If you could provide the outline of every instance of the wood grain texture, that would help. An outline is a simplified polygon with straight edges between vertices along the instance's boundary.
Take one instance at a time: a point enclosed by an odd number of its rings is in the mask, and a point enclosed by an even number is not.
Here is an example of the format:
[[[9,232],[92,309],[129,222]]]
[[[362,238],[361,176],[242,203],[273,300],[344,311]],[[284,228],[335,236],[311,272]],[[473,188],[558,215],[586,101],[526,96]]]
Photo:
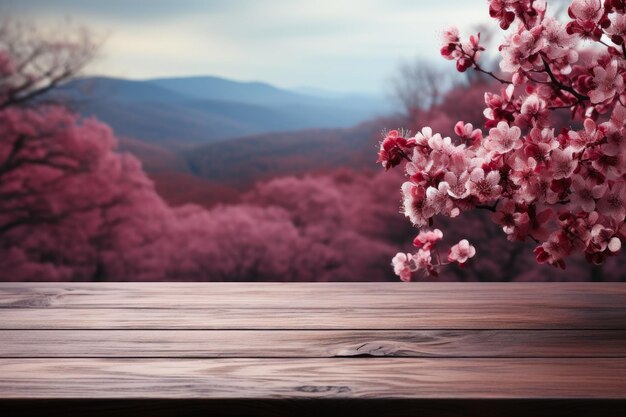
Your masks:
[[[333,309],[255,309],[230,308],[216,309],[129,308],[124,305],[116,309],[111,308],[101,309],[31,308],[1,309],[0,329],[173,329],[257,329],[261,330],[298,329],[316,329],[323,330],[354,329],[377,330],[400,329],[410,330],[423,329],[603,329],[626,330],[626,305],[619,307],[606,307],[602,305],[584,308],[555,306],[535,307],[529,306],[493,307],[486,303],[471,307],[458,307],[442,305],[434,308],[397,309],[390,305],[387,309],[350,309],[340,306]]]
[[[89,357],[130,358],[166,357],[185,358],[318,358],[363,356],[420,357],[555,357],[626,357],[626,331],[587,330],[581,331],[467,330],[399,331],[302,331],[222,331],[190,331],[184,330],[162,331],[147,330],[125,331],[106,330],[96,331],[53,330],[36,331],[0,331],[0,357],[46,358],[85,358]]]
[[[564,308],[583,310],[600,306],[605,308],[626,306],[626,286],[621,283],[399,283],[179,283],[0,283],[0,307],[11,308],[60,308],[117,309],[123,306],[128,308],[207,309],[335,309],[339,308],[350,309],[418,309],[437,310],[443,308],[479,308],[485,305],[493,311],[505,311],[531,307],[547,309]]]
[[[211,415],[320,415],[347,414],[360,409],[359,415],[514,416],[558,416],[582,406],[591,415],[619,416],[626,408],[626,286],[622,283],[452,283],[334,283],[330,284],[239,283],[0,283],[0,410],[10,410],[9,416],[29,415],[34,403],[52,405],[59,415],[93,414],[95,403],[120,415],[136,415],[149,408],[151,415],[196,415],[200,409]],[[387,400],[383,405],[368,406],[368,401]]]
[[[551,398],[626,399],[626,359],[563,359],[559,358],[543,359],[454,359],[450,358],[424,359],[413,358],[291,359],[54,359],[0,359],[0,398],[216,398],[263,398],[268,399],[363,398],[487,398],[498,399]]]

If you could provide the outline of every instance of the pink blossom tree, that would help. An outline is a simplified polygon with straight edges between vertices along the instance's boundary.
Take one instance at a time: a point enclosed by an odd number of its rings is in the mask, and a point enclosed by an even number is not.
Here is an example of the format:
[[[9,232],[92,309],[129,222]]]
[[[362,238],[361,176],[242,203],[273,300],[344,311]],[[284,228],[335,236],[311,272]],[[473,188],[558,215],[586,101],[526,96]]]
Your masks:
[[[42,100],[45,93],[75,76],[95,53],[96,45],[86,31],[43,33],[23,23],[6,19],[0,22],[0,271],[4,280],[100,280],[108,278],[114,271],[123,271],[118,278],[129,276],[140,278],[160,269],[161,256],[155,252],[154,241],[160,237],[166,224],[172,216],[169,209],[155,192],[152,183],[142,170],[139,161],[130,155],[114,152],[117,142],[109,127],[93,119],[81,119],[62,106]]]
[[[444,234],[438,229],[431,230],[435,216],[458,217],[473,209],[484,209],[492,212],[492,220],[499,225],[510,241],[534,241],[536,262],[565,268],[565,259],[577,253],[584,253],[589,263],[600,264],[608,257],[618,254],[626,234],[624,223],[626,211],[626,106],[624,80],[626,76],[626,3],[622,0],[574,0],[569,8],[570,21],[565,24],[548,15],[546,2],[533,0],[489,0],[489,14],[498,21],[503,30],[511,29],[500,46],[500,73],[482,67],[480,57],[484,50],[478,33],[464,43],[455,27],[444,32],[441,53],[446,59],[455,61],[458,71],[474,70],[492,78],[503,86],[499,92],[485,92],[484,130],[459,120],[454,127],[455,138],[444,137],[426,126],[414,136],[395,130],[389,132],[380,144],[379,159],[385,170],[403,164],[407,180],[402,186],[403,212],[420,231],[414,242],[418,252],[397,254],[393,261],[394,271],[405,281],[419,272],[436,276],[441,265],[453,262],[464,265],[474,257],[476,250],[470,241],[463,239],[451,247],[445,257],[436,249]],[[560,113],[567,109],[574,122],[564,123]]]
[[[102,280],[118,271],[121,277],[129,275],[139,278],[150,269],[159,269],[149,265],[160,257],[149,254],[170,216],[169,209],[155,192],[152,183],[141,169],[139,162],[132,156],[113,152],[116,142],[109,127],[91,119],[80,120],[64,108],[57,106],[41,106],[33,108],[8,108],[0,112],[0,268],[7,276],[3,279],[33,280]]]

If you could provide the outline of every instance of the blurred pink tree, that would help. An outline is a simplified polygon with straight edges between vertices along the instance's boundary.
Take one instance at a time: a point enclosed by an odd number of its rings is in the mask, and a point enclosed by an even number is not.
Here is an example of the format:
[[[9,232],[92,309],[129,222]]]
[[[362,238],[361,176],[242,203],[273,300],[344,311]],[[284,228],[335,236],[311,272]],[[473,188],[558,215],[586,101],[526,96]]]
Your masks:
[[[82,120],[62,107],[45,105],[29,108],[11,107],[0,112],[0,268],[6,280],[275,280],[314,281],[343,280],[379,280],[386,275],[385,261],[394,251],[387,239],[385,222],[396,210],[365,191],[372,179],[344,174],[297,179],[292,177],[277,179],[261,185],[247,195],[244,204],[207,210],[198,206],[168,207],[157,193],[135,157],[115,152],[116,141],[109,128],[93,119]],[[393,178],[380,175],[373,182],[389,182]]]

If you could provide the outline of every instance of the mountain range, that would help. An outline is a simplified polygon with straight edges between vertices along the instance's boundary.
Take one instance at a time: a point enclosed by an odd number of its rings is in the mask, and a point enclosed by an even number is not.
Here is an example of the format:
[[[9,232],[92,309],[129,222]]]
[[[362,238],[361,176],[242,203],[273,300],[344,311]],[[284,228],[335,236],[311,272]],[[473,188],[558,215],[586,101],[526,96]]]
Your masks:
[[[84,116],[95,116],[111,126],[117,134],[168,147],[178,149],[244,136],[313,128],[337,128],[353,126],[361,122],[390,112],[390,107],[384,98],[374,96],[321,94],[300,89],[296,91],[278,88],[262,82],[239,82],[216,77],[199,77],[161,78],[141,81],[102,77],[91,77],[74,80],[60,88],[55,94],[72,105]]]
[[[60,100],[84,116],[94,116],[111,126],[120,141],[119,150],[133,154],[141,161],[144,169],[154,181],[158,192],[171,204],[197,203],[206,206],[236,202],[240,194],[257,182],[279,176],[331,171],[342,168],[362,170],[376,169],[376,147],[382,126],[391,124],[381,120],[380,116],[391,112],[385,98],[355,94],[348,95],[304,87],[293,90],[282,89],[260,82],[245,83],[207,76],[202,77],[163,78],[140,81],[101,77],[79,78],[62,86],[54,92],[53,100]]]

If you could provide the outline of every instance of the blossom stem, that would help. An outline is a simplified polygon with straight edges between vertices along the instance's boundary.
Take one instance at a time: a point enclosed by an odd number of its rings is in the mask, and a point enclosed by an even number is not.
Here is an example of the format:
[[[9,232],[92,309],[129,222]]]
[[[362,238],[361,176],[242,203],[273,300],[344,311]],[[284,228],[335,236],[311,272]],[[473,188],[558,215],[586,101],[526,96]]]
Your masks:
[[[480,209],[484,209],[495,213],[496,212],[496,208],[499,202],[499,200],[495,202],[493,206],[485,205],[476,205],[475,207]]]
[[[539,240],[535,238],[532,234],[528,234],[528,235],[535,243],[539,244],[540,242]]]
[[[475,62],[474,63],[474,69],[479,72],[486,74],[503,84],[512,84],[512,81],[509,81],[501,78],[495,75],[493,72],[487,71],[483,69]]]
[[[542,55],[542,60],[544,64],[545,71],[551,79],[552,83],[560,89],[568,92],[575,96],[578,100],[580,102],[587,100],[589,100],[589,97],[579,93],[570,86],[568,86],[559,81],[553,73],[546,59]]]

